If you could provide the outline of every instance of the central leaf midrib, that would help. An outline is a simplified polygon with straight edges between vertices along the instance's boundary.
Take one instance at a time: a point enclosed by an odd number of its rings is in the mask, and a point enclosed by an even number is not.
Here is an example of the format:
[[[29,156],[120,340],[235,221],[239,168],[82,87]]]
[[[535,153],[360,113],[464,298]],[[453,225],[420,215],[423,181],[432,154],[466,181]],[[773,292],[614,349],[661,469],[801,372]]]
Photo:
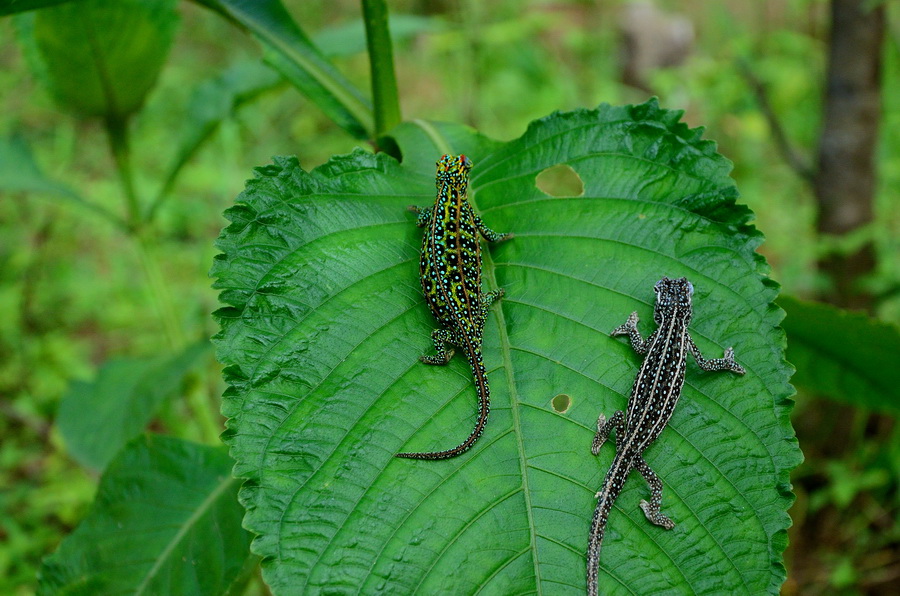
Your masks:
[[[522,489],[530,536],[530,547],[534,571],[535,583],[535,588],[538,594],[542,594],[540,567],[537,555],[536,527],[528,479],[528,465],[524,450],[522,426],[517,406],[519,401],[511,358],[509,337],[502,306],[503,302],[502,297],[499,301],[500,307],[492,309],[500,336],[501,356],[504,369],[506,373],[512,422],[519,456],[520,472],[522,480]],[[495,274],[496,270],[490,251],[485,249],[482,260],[483,276],[492,291],[499,289]],[[477,206],[470,196],[470,202],[475,212],[479,212]]]
[[[239,480],[230,476],[225,476],[209,493],[191,514],[191,515],[180,524],[177,531],[171,538],[156,558],[153,565],[145,574],[141,582],[135,589],[134,594],[143,594],[150,584],[152,580],[156,578],[163,565],[171,556],[178,545],[182,543],[189,531],[193,529],[200,518],[210,511],[224,492]]]

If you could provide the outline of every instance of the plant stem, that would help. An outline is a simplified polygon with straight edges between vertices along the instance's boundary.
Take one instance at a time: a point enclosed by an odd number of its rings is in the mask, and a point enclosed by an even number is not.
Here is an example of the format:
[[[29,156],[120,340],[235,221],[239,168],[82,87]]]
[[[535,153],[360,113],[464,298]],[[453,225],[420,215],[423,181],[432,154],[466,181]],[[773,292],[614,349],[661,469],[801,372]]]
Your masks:
[[[170,346],[174,350],[183,349],[188,343],[178,319],[177,311],[160,268],[157,256],[158,245],[142,214],[132,175],[127,120],[110,116],[106,121],[109,143],[124,194],[127,212],[125,219],[127,223],[126,232],[134,242],[152,300],[162,324]],[[187,391],[186,402],[204,440],[211,443],[215,443],[221,430],[214,413],[204,398],[203,393],[195,388]]]
[[[126,221],[133,233],[141,228],[141,216],[139,204],[134,186],[131,168],[130,147],[127,118],[110,115],[105,121],[108,138],[111,152],[115,161],[117,171],[124,194],[127,210]]]
[[[387,6],[384,0],[361,0],[364,21],[365,25],[370,66],[375,124],[374,136],[376,139],[400,123],[401,117],[388,20]]]
[[[275,64],[298,89],[321,107],[325,104],[336,103],[340,113],[344,112],[352,122],[336,122],[359,138],[370,133],[374,125],[372,109],[360,91],[333,66],[312,43],[288,13],[282,4],[274,1],[258,2],[211,2],[203,0],[199,2],[216,11],[251,31],[266,46],[281,54],[290,64],[287,72]],[[331,98],[322,96],[322,91]],[[295,73],[289,72],[296,69],[300,71]]]
[[[178,323],[174,305],[165,285],[155,257],[155,243],[150,236],[144,222],[132,175],[127,119],[111,115],[105,120],[110,147],[125,198],[126,210],[127,233],[134,240],[153,301],[170,344],[174,348],[183,347],[186,343],[183,331]]]
[[[820,234],[843,236],[874,221],[874,199],[879,185],[877,168],[878,160],[877,146],[883,120],[882,91],[882,68],[886,25],[885,6],[861,0],[831,0],[831,31],[826,75],[822,133],[820,137],[814,189],[818,208],[817,229]],[[877,256],[874,244],[870,242],[848,255],[830,254],[819,260],[819,269],[831,279],[834,287],[825,296],[827,301],[847,308],[873,310],[873,295],[861,287],[861,281],[876,270]]]

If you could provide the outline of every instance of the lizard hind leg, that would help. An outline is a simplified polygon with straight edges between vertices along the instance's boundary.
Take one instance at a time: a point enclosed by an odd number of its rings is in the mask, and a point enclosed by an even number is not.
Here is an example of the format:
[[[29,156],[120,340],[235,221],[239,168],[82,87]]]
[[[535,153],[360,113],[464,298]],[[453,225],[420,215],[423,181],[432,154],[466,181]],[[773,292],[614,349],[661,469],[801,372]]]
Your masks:
[[[624,421],[625,421],[624,412],[620,410],[615,412],[613,416],[607,421],[605,415],[600,414],[597,421],[597,431],[592,442],[591,451],[594,456],[599,455],[600,449],[607,439],[611,431],[615,429],[618,437],[623,435],[625,430]]]
[[[652,470],[643,458],[639,457],[635,463],[635,467],[648,483],[651,491],[651,497],[649,502],[645,500],[640,500],[640,507],[649,521],[668,530],[674,528],[675,523],[660,511],[661,505],[663,485],[659,478]]]
[[[438,328],[433,331],[431,335],[437,354],[433,356],[427,355],[420,356],[420,360],[425,363],[432,365],[444,365],[448,364],[454,353],[454,349],[446,349],[447,344],[455,343],[453,336],[450,331],[444,328]]]

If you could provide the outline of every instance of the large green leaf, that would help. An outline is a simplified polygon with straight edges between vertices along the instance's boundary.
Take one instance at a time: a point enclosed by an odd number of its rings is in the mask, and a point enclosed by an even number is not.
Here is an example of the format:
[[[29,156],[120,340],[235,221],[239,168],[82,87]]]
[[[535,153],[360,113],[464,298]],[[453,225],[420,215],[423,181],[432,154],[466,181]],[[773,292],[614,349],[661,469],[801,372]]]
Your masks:
[[[846,311],[827,304],[803,301],[787,296],[780,296],[778,302],[787,313],[783,326],[788,335],[788,359],[798,369],[793,381],[796,385],[811,392],[856,406],[897,415],[900,411],[900,369],[897,365],[897,358],[900,353],[900,328],[871,318],[864,313]]]
[[[180,353],[152,358],[117,359],[106,362],[98,373],[97,378],[91,382],[75,381],[61,401],[56,421],[71,455],[82,464],[101,471],[122,446],[144,430],[157,413],[164,400],[176,393],[188,372],[197,365],[198,360],[209,354],[209,343],[205,341],[192,345]]]
[[[608,334],[637,309],[644,334],[652,330],[653,284],[663,276],[686,276],[696,285],[693,337],[707,356],[718,356],[732,344],[746,376],[704,373],[691,363],[683,398],[669,427],[645,457],[665,483],[664,509],[679,525],[670,533],[647,523],[637,504],[649,491],[639,476],[629,480],[610,518],[601,559],[604,593],[777,593],[785,575],[782,560],[791,497],[788,473],[801,459],[788,419],[791,371],[783,357],[782,311],[772,304],[778,290],[754,249],[761,241],[727,174],[731,166],[710,143],[653,102],[554,114],[532,124],[520,139],[500,144],[461,126],[407,123],[394,132],[405,161],[358,151],[305,173],[291,157],[262,168],[227,214],[232,223],[221,235],[214,271],[223,303],[216,345],[229,385],[222,410],[230,420],[224,437],[236,462],[234,475],[247,479],[239,495],[247,510],[245,525],[258,535],[251,550],[264,557],[264,577],[277,594],[333,593],[583,593],[588,530],[597,492],[614,452],[608,445],[597,459],[589,453],[597,416],[623,409],[640,360],[625,342]],[[406,206],[433,202],[435,158],[447,149],[473,158],[472,201],[490,227],[516,236],[485,253],[485,289],[503,287],[507,295],[489,314],[483,342],[494,404],[486,432],[471,451],[447,462],[410,461],[393,458],[400,451],[446,449],[465,439],[474,424],[475,396],[468,366],[458,355],[446,368],[422,365],[417,357],[432,350],[429,335],[435,324],[424,304],[416,273],[421,234]],[[542,170],[566,163],[582,178],[583,196],[554,199],[534,185]]]
[[[204,446],[173,438],[152,435],[140,437],[131,443],[113,460],[101,479],[96,499],[88,515],[75,531],[62,542],[58,551],[45,559],[40,575],[40,594],[139,594],[221,595],[254,564],[248,550],[251,535],[241,528],[242,511],[236,500],[238,484],[229,474],[231,461],[224,449]]]

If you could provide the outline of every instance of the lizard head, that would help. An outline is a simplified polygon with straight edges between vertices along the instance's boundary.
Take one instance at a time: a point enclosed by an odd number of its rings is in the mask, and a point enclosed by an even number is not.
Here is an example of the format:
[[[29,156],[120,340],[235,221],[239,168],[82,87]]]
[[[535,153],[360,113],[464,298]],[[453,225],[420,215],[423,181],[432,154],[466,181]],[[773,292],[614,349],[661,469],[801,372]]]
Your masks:
[[[460,187],[466,187],[468,183],[468,176],[472,166],[472,162],[467,156],[463,155],[456,156],[452,155],[444,155],[436,162],[437,170],[436,183],[438,186],[447,183]]]
[[[671,279],[664,276],[654,287],[657,297],[654,309],[654,319],[657,324],[661,323],[663,319],[677,315],[680,318],[684,320],[686,325],[691,319],[691,301],[694,287],[686,278]]]

